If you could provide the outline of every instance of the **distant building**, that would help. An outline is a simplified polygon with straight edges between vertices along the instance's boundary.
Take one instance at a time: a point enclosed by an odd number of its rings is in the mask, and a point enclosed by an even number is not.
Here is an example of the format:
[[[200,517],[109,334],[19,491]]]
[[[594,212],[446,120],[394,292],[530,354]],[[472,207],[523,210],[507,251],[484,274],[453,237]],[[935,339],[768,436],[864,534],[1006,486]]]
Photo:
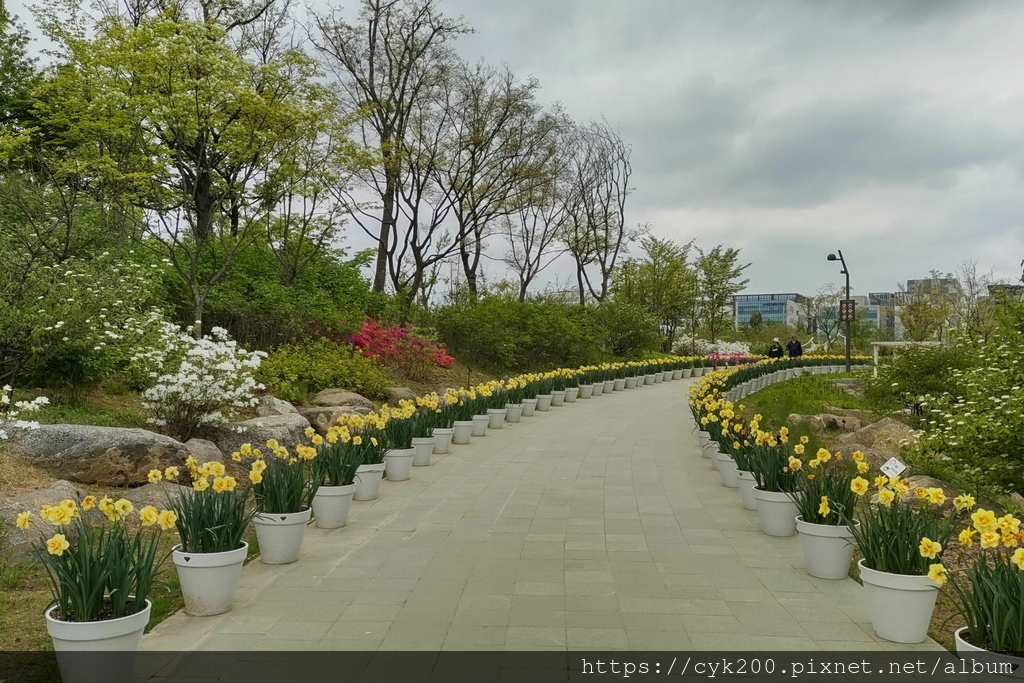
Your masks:
[[[807,300],[806,296],[796,293],[777,293],[773,294],[742,294],[733,296],[733,314],[734,324],[736,328],[750,324],[751,316],[757,313],[765,324],[781,323],[795,327],[799,326],[805,314],[804,307]]]

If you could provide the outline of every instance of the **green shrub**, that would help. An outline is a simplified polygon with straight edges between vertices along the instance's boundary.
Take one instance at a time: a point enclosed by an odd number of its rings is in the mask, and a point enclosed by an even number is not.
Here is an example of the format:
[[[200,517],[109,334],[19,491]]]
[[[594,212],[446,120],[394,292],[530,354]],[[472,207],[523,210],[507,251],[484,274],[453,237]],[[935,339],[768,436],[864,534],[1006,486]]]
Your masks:
[[[383,398],[390,381],[386,373],[371,359],[364,356],[348,345],[322,338],[281,346],[262,362],[256,377],[277,397],[293,402],[302,402],[311,395],[328,388],[340,388],[353,391],[369,398]]]
[[[882,412],[890,412],[910,408],[916,416],[920,411],[920,398],[925,395],[957,390],[951,378],[955,371],[967,368],[971,363],[969,347],[959,344],[937,346],[914,346],[898,347],[893,355],[880,360],[877,377],[867,381],[866,396],[876,409]]]
[[[617,357],[635,358],[646,351],[661,350],[663,340],[656,318],[641,306],[624,302],[610,300],[602,303],[595,309],[595,316],[604,334],[605,342],[609,351]]]
[[[591,309],[536,299],[520,302],[513,296],[490,295],[477,300],[455,303],[437,310],[433,317],[433,323],[450,352],[466,362],[499,372],[523,371],[575,366],[597,362],[603,359],[602,343],[603,335]]]

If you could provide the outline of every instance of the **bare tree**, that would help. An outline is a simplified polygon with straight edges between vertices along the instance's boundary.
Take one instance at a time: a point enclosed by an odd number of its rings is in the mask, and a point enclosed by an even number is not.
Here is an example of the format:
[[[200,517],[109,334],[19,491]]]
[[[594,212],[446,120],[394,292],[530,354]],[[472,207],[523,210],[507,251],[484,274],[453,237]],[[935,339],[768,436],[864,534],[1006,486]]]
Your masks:
[[[816,333],[824,336],[824,346],[828,352],[832,350],[841,333],[843,324],[840,318],[840,302],[844,297],[844,291],[832,282],[823,286],[816,295],[807,299],[805,304],[806,318],[810,328]]]
[[[361,130],[363,143],[378,151],[380,163],[367,178],[367,185],[381,200],[381,214],[373,221],[365,211],[359,225],[378,243],[373,283],[374,291],[383,291],[387,280],[389,255],[394,253],[394,233],[408,135],[416,103],[432,97],[452,57],[450,42],[470,30],[461,18],[450,19],[437,12],[437,0],[361,0],[359,22],[349,23],[340,18],[340,9],[313,16],[316,30],[311,34],[311,39],[336,79],[340,96],[353,107],[367,108],[369,113]]]
[[[630,231],[625,224],[625,204],[630,191],[629,182],[631,171],[630,159],[631,147],[606,123],[591,122],[587,127],[578,128],[572,148],[571,165],[574,179],[569,202],[569,216],[565,237],[567,250],[575,261],[580,303],[584,303],[588,294],[600,302],[608,296],[612,273],[627,244],[641,235],[643,230]]]
[[[440,168],[437,181],[451,199],[454,218],[458,225],[460,258],[469,294],[475,296],[478,289],[478,273],[486,241],[492,231],[492,222],[511,213],[534,188],[533,182],[543,173],[548,158],[557,151],[552,143],[561,123],[558,114],[544,114],[534,96],[540,84],[533,78],[521,83],[511,71],[479,63],[472,67],[464,66],[458,75],[450,99],[444,104],[451,112],[453,135],[450,163]]]
[[[526,180],[516,208],[501,220],[502,229],[510,246],[503,260],[517,275],[519,282],[519,300],[524,301],[531,284],[539,274],[553,263],[567,248],[564,240],[565,230],[568,223],[573,179],[569,155],[562,152],[567,134],[571,134],[571,123],[563,118],[557,134],[553,135],[548,147],[541,152],[546,161],[541,171],[534,177]]]

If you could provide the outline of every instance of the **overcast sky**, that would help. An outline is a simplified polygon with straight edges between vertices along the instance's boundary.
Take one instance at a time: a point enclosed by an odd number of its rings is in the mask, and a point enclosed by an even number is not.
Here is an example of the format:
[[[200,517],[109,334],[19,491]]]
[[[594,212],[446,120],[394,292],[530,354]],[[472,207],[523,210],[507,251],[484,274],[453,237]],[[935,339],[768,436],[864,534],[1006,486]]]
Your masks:
[[[841,248],[848,259],[855,291],[892,291],[898,281],[925,276],[929,270],[951,271],[967,258],[1016,282],[1024,246],[1024,1],[886,0],[440,0],[445,14],[463,15],[478,32],[458,41],[463,56],[507,63],[515,72],[539,78],[544,99],[561,101],[577,121],[605,116],[633,146],[634,191],[628,207],[631,223],[651,222],[655,234],[708,247],[719,243],[739,247],[750,266],[748,292],[815,291],[825,282],[840,282],[839,267],[824,260],[829,251]]]
[[[477,33],[460,39],[456,48],[468,59],[507,63],[516,73],[538,77],[543,101],[560,101],[576,121],[607,118],[633,146],[633,192],[628,203],[628,221],[652,224],[655,234],[707,248],[719,243],[741,248],[752,293],[795,291],[811,295],[827,282],[841,283],[840,268],[824,259],[831,250],[842,249],[849,262],[855,292],[894,291],[897,282],[925,276],[930,270],[953,271],[964,259],[977,261],[980,269],[1017,282],[1024,243],[1024,1],[1005,0],[439,0],[444,14],[464,16]],[[310,0],[319,9],[341,2],[354,10],[356,1]],[[8,2],[25,19],[24,0]]]

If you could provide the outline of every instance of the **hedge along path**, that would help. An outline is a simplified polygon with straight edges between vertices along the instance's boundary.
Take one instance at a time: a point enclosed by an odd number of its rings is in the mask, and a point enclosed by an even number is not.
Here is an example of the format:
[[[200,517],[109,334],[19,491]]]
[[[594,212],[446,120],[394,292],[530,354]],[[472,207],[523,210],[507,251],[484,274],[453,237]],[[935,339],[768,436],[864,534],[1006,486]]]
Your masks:
[[[692,380],[681,380],[580,400],[493,431],[413,472],[410,481],[384,482],[377,501],[354,502],[348,527],[335,530],[308,528],[299,562],[286,566],[246,565],[232,612],[200,619],[180,612],[158,625],[142,644],[148,650],[538,650],[736,650],[942,649],[932,641],[908,647],[877,639],[872,633],[862,587],[852,580],[826,581],[806,575],[798,539],[764,537],[755,512],[743,511],[737,490],[721,488],[708,460],[702,459],[685,399]]]

